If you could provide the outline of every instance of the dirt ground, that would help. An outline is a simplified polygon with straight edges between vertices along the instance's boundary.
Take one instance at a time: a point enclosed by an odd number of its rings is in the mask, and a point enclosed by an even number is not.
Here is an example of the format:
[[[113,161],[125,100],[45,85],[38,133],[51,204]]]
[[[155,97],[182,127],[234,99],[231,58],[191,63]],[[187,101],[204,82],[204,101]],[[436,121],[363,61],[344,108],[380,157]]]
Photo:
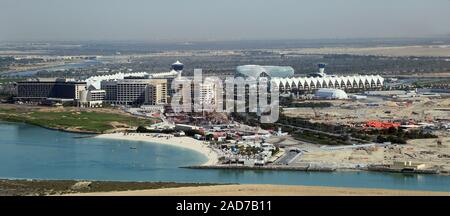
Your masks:
[[[437,119],[446,119],[450,122],[450,99],[435,99],[431,100],[427,98],[421,98],[411,104],[403,102],[385,101],[378,102],[379,106],[367,106],[365,101],[330,101],[334,105],[329,108],[317,108],[316,111],[321,117],[315,118],[315,111],[311,108],[292,108],[284,109],[284,114],[291,117],[299,117],[310,118],[316,122],[349,124],[367,122],[365,121],[373,120],[384,121],[382,120],[407,119],[405,120],[413,119],[420,122],[423,121]]]
[[[299,54],[341,54],[364,55],[368,55],[391,56],[422,56],[435,57],[439,56],[444,57],[450,57],[450,47],[445,45],[441,46],[407,46],[385,47],[373,47],[353,48],[345,47],[347,48],[337,47],[309,48],[290,49],[291,52]]]
[[[334,166],[337,168],[353,168],[358,165],[362,166],[372,164],[391,164],[395,161],[409,161],[426,164],[429,168],[434,167],[438,167],[442,170],[446,171],[450,171],[450,137],[441,138],[442,142],[442,146],[437,146],[437,139],[429,139],[411,140],[405,145],[394,145],[386,147],[376,147],[349,149],[337,150],[327,150],[317,147],[314,149],[307,145],[309,151],[295,161],[291,166],[306,164],[320,164],[330,166]]]

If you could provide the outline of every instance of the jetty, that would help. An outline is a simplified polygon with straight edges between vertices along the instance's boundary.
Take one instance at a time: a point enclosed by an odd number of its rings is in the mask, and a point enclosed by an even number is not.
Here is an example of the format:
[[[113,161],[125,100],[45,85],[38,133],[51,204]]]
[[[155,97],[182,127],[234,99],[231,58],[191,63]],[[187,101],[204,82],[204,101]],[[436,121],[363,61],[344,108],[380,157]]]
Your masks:
[[[333,167],[329,167],[307,166],[256,166],[234,165],[199,165],[195,166],[190,166],[182,167],[180,168],[195,169],[216,169],[249,170],[275,170],[294,171],[317,172],[333,172],[337,170],[337,169]]]

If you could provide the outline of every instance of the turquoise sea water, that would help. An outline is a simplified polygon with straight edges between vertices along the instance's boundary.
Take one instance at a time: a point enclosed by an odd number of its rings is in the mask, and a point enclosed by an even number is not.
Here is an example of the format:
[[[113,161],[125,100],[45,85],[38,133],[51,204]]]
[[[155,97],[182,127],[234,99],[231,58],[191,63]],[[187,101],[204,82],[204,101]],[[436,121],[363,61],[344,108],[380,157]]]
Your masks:
[[[102,180],[137,181],[163,181],[188,182],[274,184],[349,187],[379,188],[417,190],[450,191],[450,177],[433,175],[411,175],[369,172],[336,172],[332,173],[281,171],[203,170],[184,169],[178,167],[183,166],[201,164],[208,159],[202,155],[193,151],[175,147],[144,142],[139,142],[90,138],[78,138],[83,135],[50,130],[34,126],[23,124],[0,122],[0,178],[41,179],[79,179]]]

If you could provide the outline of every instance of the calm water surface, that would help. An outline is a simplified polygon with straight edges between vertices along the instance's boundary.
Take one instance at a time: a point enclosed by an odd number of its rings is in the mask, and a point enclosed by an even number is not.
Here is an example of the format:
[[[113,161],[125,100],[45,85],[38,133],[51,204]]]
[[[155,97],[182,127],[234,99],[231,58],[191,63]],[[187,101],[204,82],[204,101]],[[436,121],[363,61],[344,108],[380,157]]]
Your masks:
[[[183,166],[200,164],[207,161],[206,157],[194,151],[168,146],[142,142],[88,138],[77,138],[83,135],[44,129],[39,127],[23,124],[0,122],[0,178],[53,179],[79,179],[102,180],[137,181],[209,182],[214,183],[250,183],[273,184],[326,186],[349,187],[361,187],[416,190],[450,191],[450,177],[446,176],[426,175],[409,175],[386,173],[360,172],[339,172],[331,173],[280,171],[209,170],[197,170],[178,168]]]

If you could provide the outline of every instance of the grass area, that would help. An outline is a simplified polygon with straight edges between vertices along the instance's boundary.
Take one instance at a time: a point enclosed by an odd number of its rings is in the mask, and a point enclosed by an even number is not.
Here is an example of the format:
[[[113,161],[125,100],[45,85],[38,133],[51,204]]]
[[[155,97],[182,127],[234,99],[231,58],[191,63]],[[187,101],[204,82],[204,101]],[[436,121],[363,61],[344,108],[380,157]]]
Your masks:
[[[159,121],[156,119],[144,119],[126,115],[111,113],[92,111],[83,111],[79,112],[75,111],[44,111],[37,109],[32,109],[28,110],[17,108],[18,109],[4,108],[0,108],[0,119],[7,121],[22,122],[49,128],[66,130],[83,132],[102,133],[115,128],[113,124],[115,123],[120,125],[136,127],[142,125],[149,125]]]
[[[0,196],[48,195],[75,193],[100,192],[122,191],[135,190],[157,189],[182,187],[203,186],[216,185],[214,184],[186,183],[160,182],[124,182],[102,181],[98,181],[86,182],[83,187],[76,187],[76,184],[80,181],[70,180],[0,180]]]
[[[24,78],[0,78],[0,85],[2,84],[6,84],[14,82],[16,82],[24,80]]]
[[[440,78],[442,79],[426,80],[420,80],[413,83],[417,87],[429,87],[441,85],[449,85],[450,81],[450,78]]]

